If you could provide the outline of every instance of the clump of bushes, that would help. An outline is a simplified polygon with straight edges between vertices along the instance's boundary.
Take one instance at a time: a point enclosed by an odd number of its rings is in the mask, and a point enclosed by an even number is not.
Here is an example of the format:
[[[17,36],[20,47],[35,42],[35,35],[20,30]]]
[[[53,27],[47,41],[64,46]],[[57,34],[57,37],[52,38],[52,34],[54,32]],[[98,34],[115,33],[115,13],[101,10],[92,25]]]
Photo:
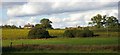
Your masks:
[[[48,32],[49,31],[44,30],[46,29],[38,28],[34,28],[30,30],[28,34],[28,37],[33,39],[44,38],[50,38],[51,37]]]
[[[81,33],[82,37],[93,37],[94,34],[93,31],[87,30],[83,30]]]
[[[62,34],[66,37],[71,37],[69,38],[78,37],[93,37],[94,35],[93,31],[88,30],[90,29],[85,29],[83,30],[65,30],[64,34]]]
[[[74,37],[73,30],[65,30],[64,35],[66,37],[72,37],[70,38]]]

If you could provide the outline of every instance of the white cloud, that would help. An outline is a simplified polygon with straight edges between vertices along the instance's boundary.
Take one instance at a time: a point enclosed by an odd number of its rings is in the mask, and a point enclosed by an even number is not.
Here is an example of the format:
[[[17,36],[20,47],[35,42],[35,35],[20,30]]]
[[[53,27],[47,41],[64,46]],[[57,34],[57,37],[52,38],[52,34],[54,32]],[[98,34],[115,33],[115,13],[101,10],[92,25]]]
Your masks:
[[[58,2],[58,0],[53,2],[34,2],[34,0],[30,1],[29,2],[22,5],[15,6],[11,7],[8,8],[7,13],[9,17],[14,17],[18,16],[17,17],[21,16],[22,17],[26,17],[24,16],[30,17],[28,20],[20,18],[18,19],[19,18],[14,18],[7,21],[7,23],[10,23],[18,25],[24,25],[28,23],[35,24],[40,22],[36,22],[37,19],[38,21],[38,17],[33,17],[31,16],[35,16],[38,15],[36,16],[46,15],[48,16],[48,20],[49,19],[53,22],[52,24],[54,28],[60,28],[58,27],[63,28],[69,26],[77,26],[75,25],[85,26],[89,24],[87,23],[91,20],[89,19],[94,16],[99,13],[99,14],[111,16],[116,16],[117,18],[118,10],[116,9],[117,7],[117,3],[111,2],[113,0],[104,0],[104,3],[103,0],[95,0],[95,2],[90,2],[90,1],[93,1],[93,0],[89,0],[89,1],[89,2],[75,2],[71,1],[64,2],[62,1],[63,2]],[[79,0],[75,0],[73,1],[77,1]],[[64,13],[66,14],[63,14]],[[44,19],[44,16],[43,17]],[[67,17],[64,17],[65,16]]]
[[[53,1],[49,0],[28,0],[28,2],[70,2],[68,1],[77,2],[118,2],[120,0],[86,0],[88,1],[84,0],[51,0]]]
[[[10,18],[5,22],[4,23],[4,24],[13,25],[20,26],[24,26],[24,25],[29,23],[34,25],[38,23],[34,20],[38,19],[35,17],[31,17],[27,20],[28,19],[16,18],[12,17]]]
[[[83,12],[76,12],[72,13],[74,12],[70,13],[63,14],[57,15],[49,15],[48,19],[49,19],[53,22],[52,25],[54,28],[60,28],[71,27],[75,27],[76,25],[79,26],[87,26],[88,24],[88,22],[92,21],[90,19],[97,14],[105,15],[109,16],[113,16],[117,17],[118,13],[116,9],[112,9],[108,10],[109,9],[105,9],[103,10],[98,10]],[[15,18],[11,19],[6,22],[9,24],[22,25],[22,26],[28,23],[35,24],[40,22],[36,22],[37,19],[38,21],[41,20],[37,17],[34,16],[27,19],[17,18]],[[61,16],[66,16],[67,14],[67,17],[63,17]]]
[[[50,20],[54,23],[58,23],[62,22],[62,19],[61,18],[57,18],[54,16],[55,17],[50,17],[49,20]]]
[[[34,20],[38,19],[35,17],[30,17],[29,20],[26,21],[26,25],[28,23],[34,24],[34,25],[38,23]]]
[[[75,12],[79,11],[83,12],[84,11],[95,10],[102,9],[110,7],[112,8],[116,6],[117,8],[117,3],[111,2],[113,3],[109,2],[75,2],[69,1],[71,2],[29,2],[23,5],[15,6],[17,7],[8,8],[8,13],[7,11],[8,16],[29,16],[34,15],[32,16],[37,15],[42,15],[55,14],[62,13],[71,12]]]
[[[110,10],[104,9],[106,10],[99,10],[95,11],[97,10],[85,12],[79,13],[80,12],[75,13],[71,13],[65,14],[69,16],[70,17],[65,18],[60,18],[56,16],[48,18],[53,22],[52,26],[53,24],[54,28],[63,27],[61,28],[72,26],[77,26],[75,25],[80,26],[87,26],[88,24],[88,22],[90,22],[92,17],[98,14],[110,16],[115,16],[116,18],[118,13],[116,9],[112,9]],[[61,14],[61,16],[62,16],[62,15]]]
[[[6,20],[6,24],[11,25],[18,25],[16,26],[23,25],[25,22],[25,20],[21,19],[11,19],[13,18],[9,19],[7,22]]]
[[[84,0],[2,0],[2,2],[55,2],[53,1],[62,2],[70,2],[68,1],[77,2],[118,2],[120,0],[86,0],[88,1]]]

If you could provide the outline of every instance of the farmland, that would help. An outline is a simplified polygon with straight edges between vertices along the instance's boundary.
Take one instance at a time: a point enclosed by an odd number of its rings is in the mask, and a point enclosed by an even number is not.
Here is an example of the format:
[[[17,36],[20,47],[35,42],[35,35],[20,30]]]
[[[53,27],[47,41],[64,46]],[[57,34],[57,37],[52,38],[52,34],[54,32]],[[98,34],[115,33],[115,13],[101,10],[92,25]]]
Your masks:
[[[26,39],[28,37],[28,33],[30,29],[2,29],[2,39]],[[106,32],[95,32],[95,34],[99,34],[100,36],[97,37],[118,37],[118,32],[110,32],[104,31]],[[65,30],[54,30],[50,29],[52,30],[48,30],[49,34],[52,36],[62,37]]]
[[[3,29],[2,32],[2,38],[5,39],[23,39],[27,38],[28,33],[30,29]],[[62,36],[62,35],[64,32],[64,30],[48,30],[50,35],[53,36]]]
[[[38,53],[43,52],[41,53],[46,52],[56,52],[60,53],[61,52],[71,52],[75,53],[76,52],[78,53],[82,51],[85,52],[103,52],[103,51],[106,52],[118,52],[115,50],[118,45],[118,32],[95,32],[95,34],[99,34],[101,36],[92,37],[82,38],[84,37],[74,38],[65,38],[65,37],[63,38],[62,34],[63,34],[65,30],[52,30],[54,29],[48,30],[50,35],[53,36],[57,36],[58,38],[41,39],[27,39],[28,35],[27,37],[29,30],[30,29],[3,29],[2,32],[2,36],[3,40],[2,41],[2,45],[3,47],[7,47],[11,45],[10,43],[12,42],[12,46],[17,47],[15,46],[19,46],[20,49],[23,49],[22,45],[26,46],[30,46],[28,47],[35,49],[33,48],[39,47],[40,47],[40,49],[38,48],[38,49],[33,51],[25,50],[24,51],[22,50],[19,52],[25,52],[23,51],[30,52],[40,52]],[[79,52],[76,48],[78,48],[79,46],[80,50]],[[103,49],[102,50],[98,50],[96,51],[97,48]],[[56,48],[55,48],[51,50],[51,48],[53,48],[53,46],[55,47],[56,45]],[[67,50],[67,48],[70,48],[70,50],[68,51]],[[85,49],[81,49],[82,48],[84,48],[81,46],[84,46]],[[89,49],[90,47],[90,50],[84,50],[87,49]],[[110,47],[108,50],[107,47]],[[95,49],[92,51],[91,50],[91,49]],[[45,50],[39,50],[42,49],[41,48]],[[58,45],[60,47],[57,47]],[[50,49],[48,49],[49,47]],[[32,46],[34,47],[31,47]],[[46,46],[48,47],[45,47]],[[95,46],[97,47],[94,47]],[[61,49],[62,48],[64,49]]]

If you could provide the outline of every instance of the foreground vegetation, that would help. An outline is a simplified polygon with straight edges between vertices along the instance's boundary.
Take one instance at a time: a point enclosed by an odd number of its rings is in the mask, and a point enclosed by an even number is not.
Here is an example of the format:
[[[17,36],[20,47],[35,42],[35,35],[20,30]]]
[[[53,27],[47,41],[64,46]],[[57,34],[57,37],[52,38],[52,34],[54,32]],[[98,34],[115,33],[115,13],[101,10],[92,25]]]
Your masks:
[[[80,53],[85,52],[89,53],[87,52],[93,53],[91,52],[95,53],[93,52],[104,53],[116,53],[118,50],[118,38],[116,37],[104,38],[106,37],[100,38],[102,37],[91,37],[93,38],[89,37],[91,38],[58,38],[42,39],[24,39],[18,40],[20,39],[14,40],[5,40],[1,41],[3,42],[3,53],[6,52],[12,52],[12,53],[14,52],[19,53],[17,52],[21,53],[19,52],[24,53],[31,53],[29,52],[34,53]],[[12,43],[12,48],[11,45],[11,41]]]
[[[13,48],[9,47],[3,47],[3,52],[7,52],[18,53],[118,53],[118,46],[116,45],[60,45],[62,44],[54,45],[37,45],[31,44],[33,45],[28,44],[30,45],[18,45],[11,47]]]
[[[92,37],[88,37],[84,38],[83,37],[71,38],[64,37],[62,36],[65,30],[56,30],[52,29],[48,30],[48,31],[51,37],[52,36],[57,36],[57,38],[52,38],[44,39],[46,38],[38,39],[28,39],[28,36],[27,35],[30,29],[4,29],[2,30],[3,34],[2,32],[3,38],[2,43],[3,49],[3,53],[6,52],[14,52],[18,53],[16,52],[27,53],[31,52],[34,53],[73,53],[88,52],[93,53],[91,52],[96,52],[101,53],[99,52],[105,53],[103,52],[108,53],[113,53],[117,52],[118,42],[118,32],[108,32],[106,31],[107,32],[99,31],[95,32],[94,30],[95,34],[99,34],[99,36]],[[12,45],[12,49],[11,47]],[[68,50],[69,48],[69,52]]]
[[[28,44],[41,44],[39,45],[43,44],[42,45],[46,44],[44,45],[49,44],[60,44],[73,45],[117,45],[118,43],[118,38],[116,37],[104,38],[106,37],[101,38],[95,37],[91,37],[93,38],[58,38],[44,39],[24,39],[18,40],[20,39],[16,40],[3,40],[3,46],[10,46],[11,41],[13,44],[13,45],[17,45]]]

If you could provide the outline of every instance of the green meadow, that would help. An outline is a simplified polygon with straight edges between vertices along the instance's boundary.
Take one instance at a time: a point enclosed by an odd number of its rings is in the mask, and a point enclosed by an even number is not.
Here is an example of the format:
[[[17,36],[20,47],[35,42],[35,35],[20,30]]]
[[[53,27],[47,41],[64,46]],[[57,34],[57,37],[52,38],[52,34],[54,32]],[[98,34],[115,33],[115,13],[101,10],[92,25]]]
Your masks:
[[[94,38],[58,38],[44,39],[24,39],[18,40],[20,39],[14,40],[3,40],[3,46],[9,46],[11,41],[12,43],[13,41],[13,45],[17,45],[26,44],[41,44],[39,45],[44,44],[42,45],[46,44],[44,45],[51,44],[58,44],[71,45],[117,45],[118,43],[118,38],[117,37],[105,38],[104,37],[102,38],[92,37]]]
[[[3,41],[5,39],[25,39],[29,36],[28,35],[30,29],[2,29],[2,37]],[[120,32],[108,32],[107,30],[103,32],[101,32],[97,31],[99,32],[95,32],[93,33],[98,34],[101,35],[96,37],[118,37],[118,33]],[[58,30],[50,29],[52,30],[48,30],[49,34],[52,36],[62,37],[65,30]]]
[[[9,47],[11,46],[11,42],[12,42],[12,46],[16,47],[17,46],[21,46],[17,48],[22,50],[11,51],[14,52],[28,52],[26,53],[33,52],[44,53],[48,53],[52,52],[54,53],[58,52],[59,53],[64,53],[62,52],[69,53],[67,52],[72,53],[70,52],[74,53],[87,52],[106,52],[110,53],[117,52],[117,50],[113,50],[118,46],[118,33],[120,32],[95,32],[95,34],[99,34],[99,36],[92,37],[88,37],[84,38],[84,37],[75,38],[71,38],[63,37],[63,34],[65,30],[53,30],[55,29],[48,30],[50,35],[52,36],[56,36],[59,38],[53,38],[43,39],[45,38],[41,39],[27,39],[28,36],[27,36],[30,29],[2,29],[2,46],[4,47]],[[24,46],[28,46],[30,47],[22,47],[24,44]],[[84,48],[80,46],[86,46],[88,47],[84,47]],[[79,52],[76,48],[80,49],[80,50]],[[41,45],[45,45],[44,47]],[[67,50],[69,47],[69,51]],[[40,47],[37,49],[35,48]],[[30,46],[32,46],[33,44],[33,47]],[[100,48],[101,50],[98,49]],[[6,48],[8,49],[10,48]],[[5,52],[7,52],[6,50]],[[38,46],[39,45],[41,46]],[[60,47],[57,47],[58,46]],[[97,47],[94,47],[95,46]],[[48,49],[49,48],[51,49]],[[33,49],[35,50],[32,50]],[[41,50],[42,49],[44,50]],[[4,50],[3,51],[4,53]],[[31,50],[33,51],[30,51]]]
[[[2,29],[2,38],[5,39],[24,39],[28,37],[28,34],[30,29]],[[53,36],[62,36],[62,35],[64,32],[64,30],[48,30],[50,35]]]

